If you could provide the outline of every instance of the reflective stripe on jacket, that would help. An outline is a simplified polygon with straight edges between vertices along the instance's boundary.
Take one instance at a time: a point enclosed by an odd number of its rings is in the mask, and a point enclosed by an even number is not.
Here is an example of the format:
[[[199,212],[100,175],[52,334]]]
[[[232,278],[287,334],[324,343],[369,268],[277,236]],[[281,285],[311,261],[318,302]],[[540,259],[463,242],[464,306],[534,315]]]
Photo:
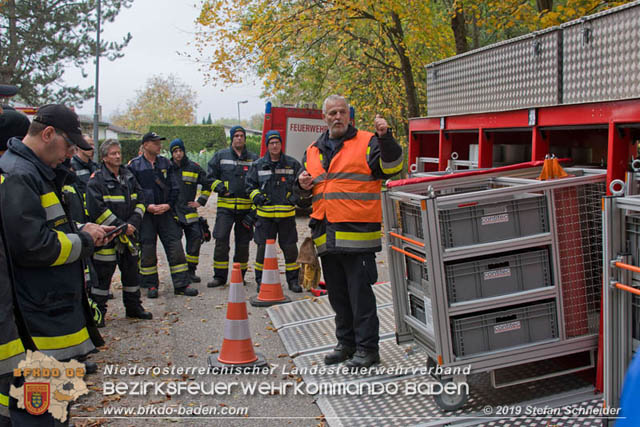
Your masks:
[[[264,156],[256,161],[250,169],[246,179],[246,190],[252,202],[257,195],[261,194],[268,198],[268,203],[257,207],[257,213],[258,217],[275,219],[295,216],[295,207],[299,200],[293,190],[297,177],[301,171],[301,164],[295,159],[282,153],[278,162],[272,162],[268,151]]]
[[[173,210],[178,199],[179,191],[179,185],[174,168],[170,161],[166,158],[162,156],[157,156],[153,165],[142,155],[131,160],[127,166],[135,177],[143,191],[145,204],[169,204]]]
[[[60,360],[83,356],[102,344],[102,340],[93,323],[84,289],[84,277],[81,259],[90,255],[94,248],[91,236],[87,233],[79,232],[67,213],[69,207],[62,203],[61,190],[67,180],[69,172],[60,168],[52,169],[46,165],[22,142],[14,138],[9,142],[9,149],[0,159],[0,169],[8,175],[0,188],[3,224],[20,224],[20,227],[5,227],[6,236],[14,265],[16,302],[35,345],[39,350]]]
[[[188,224],[198,222],[199,218],[197,209],[188,206],[188,202],[192,202],[196,199],[198,184],[201,184],[201,191],[197,201],[201,206],[205,206],[211,193],[211,181],[208,180],[205,172],[197,163],[190,160],[185,156],[180,164],[173,161],[176,172],[180,182],[180,191],[177,203],[175,209],[176,214],[180,222],[184,224]]]
[[[211,185],[212,191],[218,192],[218,202],[217,207],[223,209],[247,211],[251,209],[252,203],[245,190],[245,178],[253,162],[258,158],[255,154],[247,151],[246,146],[240,156],[230,147],[217,151],[208,164],[208,170],[207,179],[213,184]]]
[[[117,177],[104,164],[93,174],[87,185],[87,208],[90,221],[103,225],[119,226],[124,223],[131,224],[139,231],[146,208],[142,189],[131,171],[121,165]],[[115,245],[124,240],[123,245],[129,246],[130,239],[135,241],[135,234],[122,239],[114,239],[106,245],[97,249],[93,256],[95,260],[106,262],[116,261],[116,252]],[[132,251],[136,253],[135,243],[131,241]]]
[[[390,131],[381,137],[372,133],[360,131],[350,125],[344,136],[336,141],[330,141],[328,131],[322,134],[319,139],[310,146],[305,153],[303,165],[314,178],[313,197],[313,210],[310,226],[312,230],[312,237],[320,255],[327,253],[349,253],[376,252],[381,250],[381,203],[380,198],[381,180],[389,178],[402,168],[402,150],[393,137]],[[382,161],[381,143],[384,143],[386,161]]]
[[[330,223],[343,222],[380,222],[382,218],[380,189],[381,191],[381,180],[374,178],[367,162],[367,153],[369,142],[374,134],[359,130],[354,138],[344,141],[342,148],[338,151],[331,161],[328,171],[323,168],[322,159],[322,154],[316,145],[312,145],[307,151],[306,168],[314,179],[312,194],[313,211],[310,217],[320,220],[326,218]]]

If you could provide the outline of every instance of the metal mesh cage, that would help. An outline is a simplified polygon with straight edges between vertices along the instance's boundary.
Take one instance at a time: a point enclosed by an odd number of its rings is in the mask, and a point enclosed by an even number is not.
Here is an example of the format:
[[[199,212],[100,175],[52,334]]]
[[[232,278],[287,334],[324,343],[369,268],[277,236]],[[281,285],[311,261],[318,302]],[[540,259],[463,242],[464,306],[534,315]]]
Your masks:
[[[568,338],[598,333],[601,295],[603,246],[602,237],[601,201],[605,194],[605,183],[595,183],[557,189],[553,191],[554,195],[563,302],[563,315],[567,339]]]

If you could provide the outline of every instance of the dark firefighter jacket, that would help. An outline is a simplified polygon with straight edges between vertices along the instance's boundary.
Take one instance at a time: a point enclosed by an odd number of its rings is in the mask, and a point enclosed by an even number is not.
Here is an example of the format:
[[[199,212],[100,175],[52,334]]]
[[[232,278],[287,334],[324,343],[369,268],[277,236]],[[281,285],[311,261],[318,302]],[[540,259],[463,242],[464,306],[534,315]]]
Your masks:
[[[240,156],[230,147],[217,151],[208,164],[208,180],[212,182],[212,190],[218,193],[218,203],[217,207],[237,211],[250,211],[252,204],[245,189],[245,179],[251,165],[258,158],[255,154],[248,151],[245,147]],[[225,195],[226,192],[230,193]]]
[[[140,185],[146,205],[155,204],[169,204],[172,209],[175,209],[179,194],[179,185],[173,165],[168,159],[162,156],[157,156],[156,160],[153,166],[142,154],[130,161],[128,166]]]
[[[197,209],[188,206],[188,202],[194,201],[196,197],[198,184],[201,184],[201,192],[197,201],[202,207],[206,204],[211,193],[211,181],[208,180],[205,172],[197,163],[192,161],[185,155],[180,164],[174,161],[173,164],[178,178],[180,182],[180,191],[175,210],[179,220],[183,224],[188,224],[198,222],[199,218]]]
[[[77,178],[77,188],[83,196],[83,199],[86,192],[86,186],[91,174],[97,170],[98,166],[94,161],[90,160],[86,163],[81,160],[78,156],[74,156],[70,161],[71,167],[75,173]]]
[[[0,170],[6,174],[5,181],[0,187],[3,222],[14,268],[16,288],[16,302],[35,345],[39,350],[60,360],[83,356],[104,343],[94,324],[85,292],[82,259],[93,253],[94,247],[91,235],[78,230],[74,222],[69,215],[69,206],[65,204],[61,190],[70,174],[66,169],[53,169],[46,165],[21,141],[14,138],[9,143],[9,149],[0,159]]]
[[[258,217],[273,219],[291,217],[295,217],[295,206],[301,203],[298,193],[294,194],[293,189],[297,178],[302,168],[301,164],[293,158],[282,153],[279,160],[275,162],[271,161],[268,151],[264,156],[253,163],[246,178],[246,191],[251,199],[255,204],[255,197],[261,194],[266,198],[267,202],[257,206],[257,213]]]
[[[13,274],[6,244],[4,237],[4,233],[0,231],[0,376],[10,374],[18,365],[19,361],[24,358],[25,347],[32,350],[36,349],[27,333],[22,319],[18,312],[14,311],[14,299]],[[0,174],[0,184],[1,186],[5,178]],[[8,396],[0,396],[0,398],[8,400]]]
[[[87,208],[90,220],[101,225],[107,225],[118,226],[124,223],[130,224],[139,231],[143,216],[146,209],[142,189],[131,171],[125,167],[120,166],[117,179],[103,162],[100,167],[91,177],[87,186]],[[129,248],[132,252],[137,253],[133,236],[127,236],[123,233],[109,244],[95,252],[94,259],[100,261],[109,262],[116,261],[116,252],[115,245],[121,243]]]
[[[314,211],[311,216],[312,237],[320,255],[327,253],[347,253],[376,252],[381,250],[381,217],[380,194],[381,180],[389,178],[401,170],[403,161],[402,150],[393,137],[390,130],[381,137],[349,126],[345,135],[334,145],[329,140],[328,130],[306,150],[303,161],[305,168],[314,178],[313,201]],[[378,186],[375,191],[370,190],[372,184]],[[331,221],[332,215],[339,220]],[[340,218],[352,218],[346,220]]]

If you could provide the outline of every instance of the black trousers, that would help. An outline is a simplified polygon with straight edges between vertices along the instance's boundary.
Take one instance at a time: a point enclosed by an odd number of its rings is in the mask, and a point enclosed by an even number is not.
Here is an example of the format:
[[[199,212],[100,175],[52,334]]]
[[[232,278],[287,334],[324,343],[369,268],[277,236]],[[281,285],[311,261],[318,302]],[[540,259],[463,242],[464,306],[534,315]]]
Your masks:
[[[261,280],[266,246],[266,240],[278,238],[279,245],[283,252],[285,263],[286,280],[289,286],[293,286],[298,284],[300,267],[296,262],[298,255],[297,240],[298,240],[295,217],[285,218],[278,220],[273,220],[259,217],[255,227],[255,235],[254,240],[258,246],[257,250],[255,266],[255,276],[257,284],[261,284]]]
[[[339,343],[348,347],[354,347],[358,350],[371,351],[377,351],[379,339],[379,320],[377,314],[375,295],[371,286],[377,281],[377,271],[375,261],[375,253],[357,253],[355,254],[326,254],[321,257],[323,273],[325,279],[330,303],[336,314],[335,320],[336,326],[336,337]]]
[[[223,208],[218,208],[216,215],[216,220],[213,232],[213,236],[216,240],[214,251],[214,277],[226,282],[228,276],[229,262],[230,238],[231,230],[234,229],[235,243],[235,250],[233,262],[241,264],[243,278],[248,266],[249,252],[249,244],[253,235],[252,230],[248,229],[242,224],[242,220],[250,211],[234,211]]]
[[[108,262],[94,260],[93,264],[97,273],[98,279],[98,285],[91,288],[91,297],[97,304],[103,314],[107,312],[107,305],[108,297],[111,281],[117,265],[121,272],[121,280],[123,288],[123,302],[126,308],[133,308],[141,305],[140,294],[140,288],[138,282],[138,256],[130,253],[128,249],[122,252],[116,252],[116,261]]]
[[[189,269],[195,271],[199,262],[199,255],[202,242],[202,232],[199,221],[198,221],[187,224],[180,223],[180,226],[184,232],[186,240],[186,258]]]
[[[144,215],[141,227],[141,243],[140,274],[142,279],[140,286],[144,288],[158,287],[159,282],[157,268],[156,246],[158,237],[160,238],[169,262],[170,270],[174,288],[178,289],[188,286],[190,282],[186,260],[181,241],[182,232],[178,224],[169,211],[161,215],[154,215],[147,213]]]

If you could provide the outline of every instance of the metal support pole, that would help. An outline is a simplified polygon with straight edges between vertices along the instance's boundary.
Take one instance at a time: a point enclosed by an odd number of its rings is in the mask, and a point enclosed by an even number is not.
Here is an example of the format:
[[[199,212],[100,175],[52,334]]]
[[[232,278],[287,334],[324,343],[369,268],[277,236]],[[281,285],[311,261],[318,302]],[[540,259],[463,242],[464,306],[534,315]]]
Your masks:
[[[99,66],[100,50],[101,4],[101,0],[97,0],[97,25],[95,61],[96,61],[95,80],[95,92],[94,99],[95,97],[93,123],[93,138],[95,146],[93,157],[94,157],[94,161],[99,162]]]

